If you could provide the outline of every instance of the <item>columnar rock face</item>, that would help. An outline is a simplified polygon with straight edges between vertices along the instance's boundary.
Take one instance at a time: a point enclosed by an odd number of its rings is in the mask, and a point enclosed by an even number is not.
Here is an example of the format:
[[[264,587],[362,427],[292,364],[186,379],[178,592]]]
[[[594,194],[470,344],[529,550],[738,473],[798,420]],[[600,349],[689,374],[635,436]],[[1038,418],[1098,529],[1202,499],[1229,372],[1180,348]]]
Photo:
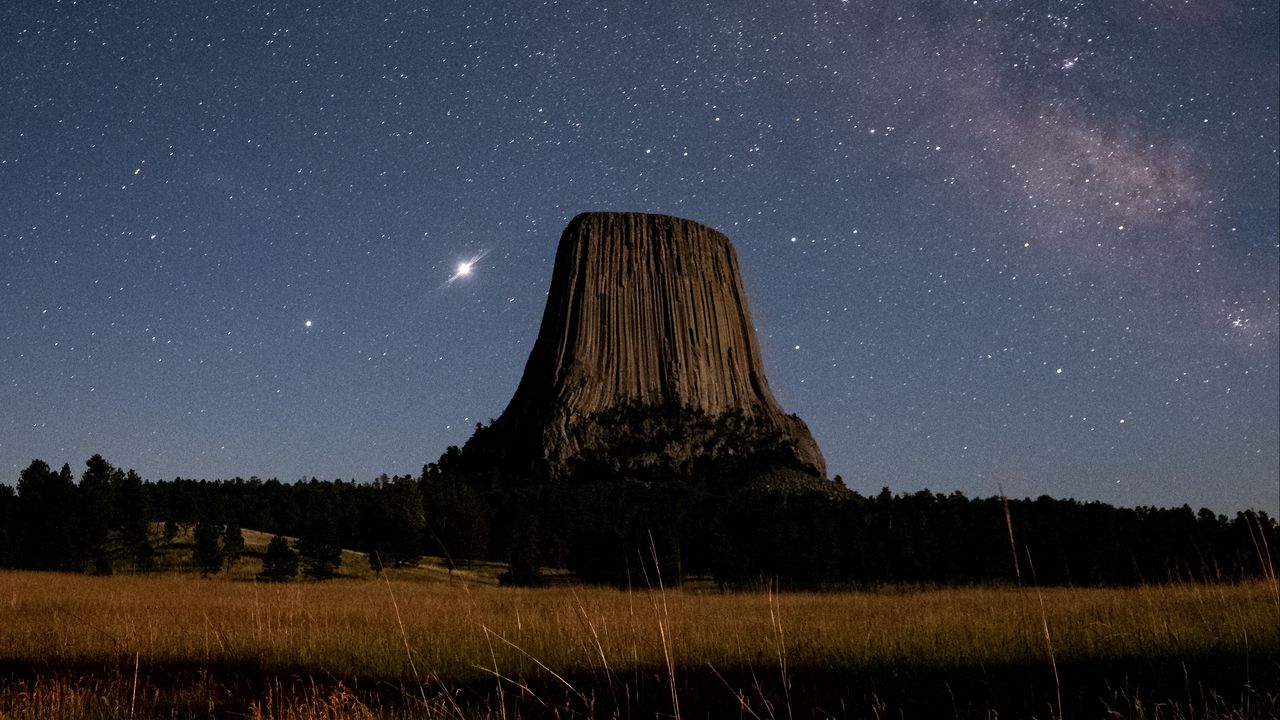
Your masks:
[[[580,424],[594,414],[624,406],[680,406],[711,416],[733,413],[763,422],[779,431],[794,449],[795,466],[824,477],[826,463],[802,420],[783,412],[773,397],[766,380],[734,251],[727,236],[697,223],[668,216],[632,213],[586,213],[573,218],[561,237],[541,328],[515,395],[496,425],[505,434],[516,432],[544,450],[546,460],[561,461],[580,451],[589,433]]]

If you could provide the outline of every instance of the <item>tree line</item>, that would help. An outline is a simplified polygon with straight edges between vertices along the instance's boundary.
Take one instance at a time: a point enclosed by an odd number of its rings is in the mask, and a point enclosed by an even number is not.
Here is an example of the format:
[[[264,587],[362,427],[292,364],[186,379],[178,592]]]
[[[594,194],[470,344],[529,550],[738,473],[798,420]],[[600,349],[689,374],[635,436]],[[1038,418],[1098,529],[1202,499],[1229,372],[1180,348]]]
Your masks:
[[[736,482],[751,461],[750,452],[702,462],[697,473],[648,461],[637,467],[604,458],[587,458],[554,482],[506,484],[482,473],[459,448],[452,448],[417,475],[383,476],[372,482],[260,479],[147,481],[94,455],[76,478],[67,464],[57,471],[38,459],[20,473],[16,486],[0,485],[0,567],[100,573],[153,570],[158,549],[185,528],[194,531],[190,564],[205,573],[215,573],[244,552],[243,527],[275,535],[263,559],[263,580],[289,579],[300,571],[319,579],[339,573],[343,548],[365,552],[373,568],[414,564],[427,555],[443,557],[453,568],[488,559],[510,564],[504,580],[525,585],[543,582],[543,567],[567,568],[584,581],[620,585],[707,579],[727,588],[772,585],[800,588],[868,586],[890,583],[956,584],[1031,581],[1044,585],[1124,585],[1172,580],[1238,580],[1274,572],[1272,557],[1280,546],[1278,523],[1264,512],[1241,512],[1230,518],[1205,509],[1113,506],[1076,500],[978,498],[921,491],[912,494],[800,491]]]

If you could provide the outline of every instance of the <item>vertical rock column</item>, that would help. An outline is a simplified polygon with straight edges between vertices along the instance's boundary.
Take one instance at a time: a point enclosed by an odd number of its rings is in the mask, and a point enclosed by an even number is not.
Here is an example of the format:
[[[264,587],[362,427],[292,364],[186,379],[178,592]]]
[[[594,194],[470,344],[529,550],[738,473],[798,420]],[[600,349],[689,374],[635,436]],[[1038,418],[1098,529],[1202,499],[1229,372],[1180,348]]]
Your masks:
[[[540,444],[547,460],[560,462],[580,449],[576,426],[591,414],[624,405],[680,405],[711,415],[734,411],[776,427],[794,447],[798,465],[820,476],[825,475],[824,459],[803,422],[781,410],[768,387],[733,247],[724,234],[692,221],[661,215],[630,213],[584,213],[572,219],[561,237],[542,325],[516,393],[495,426],[505,433],[518,433],[534,445]]]

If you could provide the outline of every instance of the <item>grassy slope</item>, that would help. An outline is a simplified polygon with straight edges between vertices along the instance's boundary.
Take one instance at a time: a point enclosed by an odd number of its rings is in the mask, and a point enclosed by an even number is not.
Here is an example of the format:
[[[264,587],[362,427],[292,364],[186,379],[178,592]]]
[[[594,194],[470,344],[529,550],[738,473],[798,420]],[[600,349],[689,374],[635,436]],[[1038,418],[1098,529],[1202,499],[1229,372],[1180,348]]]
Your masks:
[[[397,569],[392,572],[397,578],[427,582],[447,582],[464,581],[479,585],[498,585],[497,576],[507,569],[503,564],[479,562],[472,567],[456,569],[451,572],[444,558],[426,557],[414,567]],[[261,570],[261,560],[271,539],[272,534],[244,528],[245,551],[230,567],[217,574],[215,578],[243,581],[253,581]],[[159,544],[156,561],[160,574],[190,574],[198,572],[191,564],[191,554],[194,543],[194,527],[184,527],[169,545]],[[370,566],[366,553],[344,549],[338,579],[371,579],[377,577]],[[159,525],[152,537],[159,543]]]

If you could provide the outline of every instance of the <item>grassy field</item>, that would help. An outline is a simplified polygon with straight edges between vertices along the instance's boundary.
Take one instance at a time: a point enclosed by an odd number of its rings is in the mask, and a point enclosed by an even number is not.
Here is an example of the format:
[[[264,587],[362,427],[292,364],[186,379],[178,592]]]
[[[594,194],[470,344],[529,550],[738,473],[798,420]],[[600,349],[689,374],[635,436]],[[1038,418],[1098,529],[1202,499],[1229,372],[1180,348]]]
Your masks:
[[[1127,589],[996,588],[902,589],[860,593],[721,594],[651,589],[631,591],[567,587],[530,590],[493,587],[484,572],[450,577],[443,569],[427,567],[398,573],[279,585],[255,583],[243,568],[213,580],[182,572],[106,577],[14,572],[0,573],[0,718],[143,717],[725,717],[1276,717],[1280,710],[1280,588],[1273,582],[1232,585],[1169,585]]]

